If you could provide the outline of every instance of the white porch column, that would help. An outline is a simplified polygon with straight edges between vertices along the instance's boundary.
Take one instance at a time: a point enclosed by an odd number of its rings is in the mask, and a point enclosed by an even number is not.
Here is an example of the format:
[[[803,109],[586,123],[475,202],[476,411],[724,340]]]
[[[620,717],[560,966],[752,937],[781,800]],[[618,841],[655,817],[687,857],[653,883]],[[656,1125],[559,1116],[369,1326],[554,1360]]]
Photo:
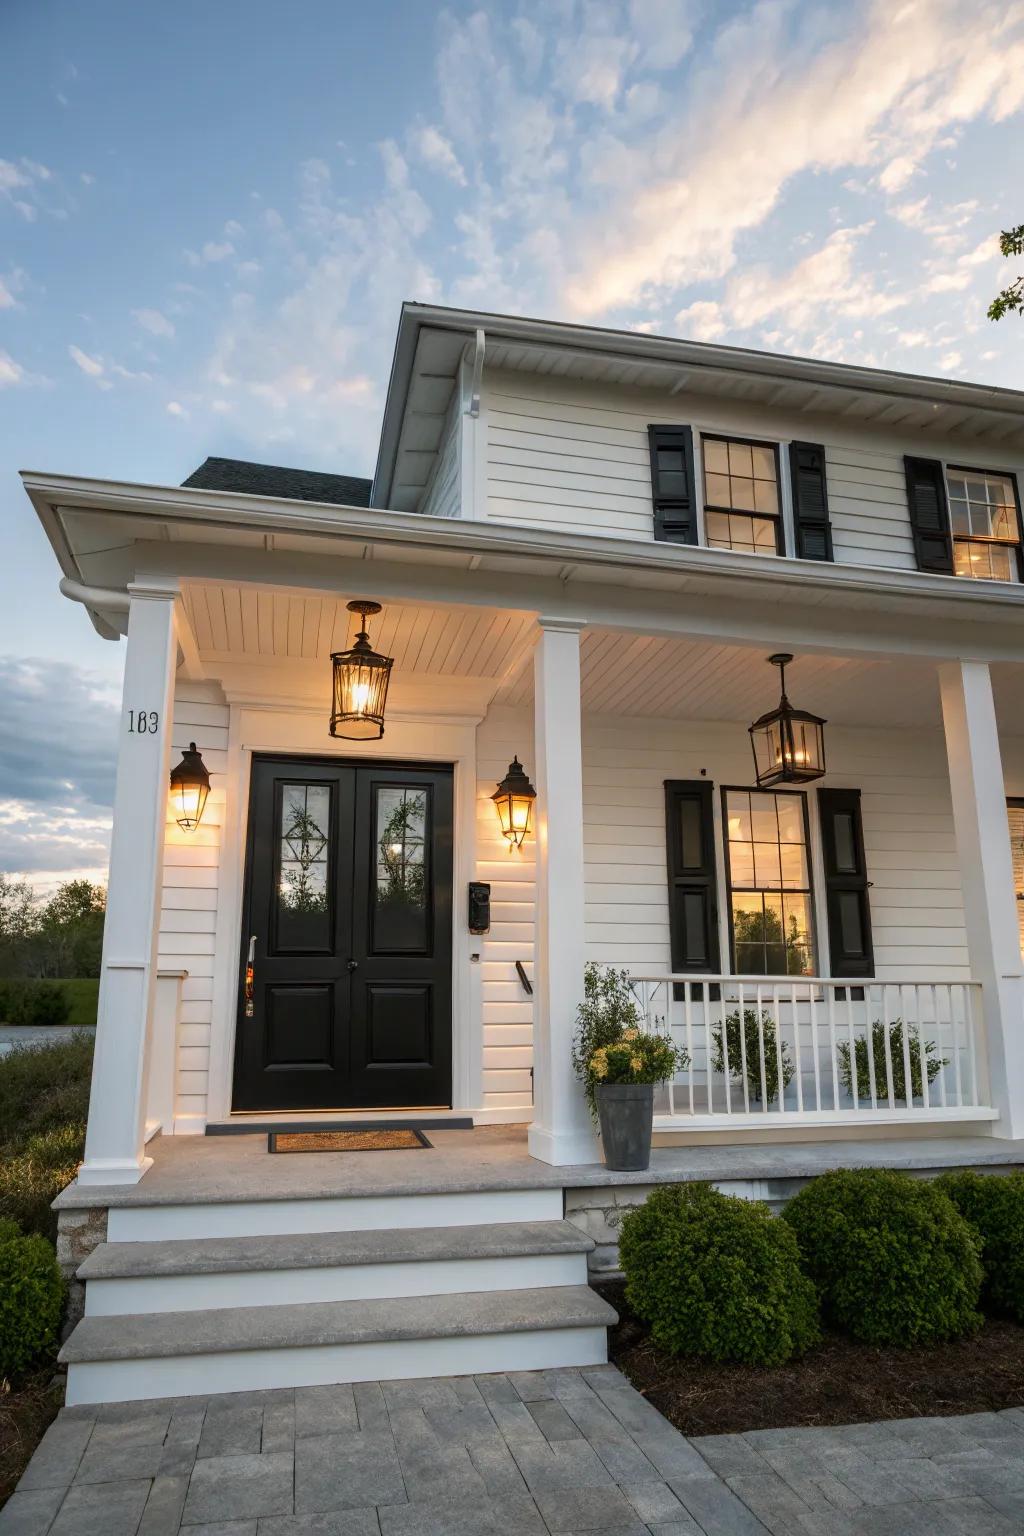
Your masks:
[[[145,1156],[148,1050],[155,998],[159,916],[168,789],[171,726],[177,650],[174,605],[175,591],[131,585],[106,916],[101,969],[97,1031],[84,1162],[78,1176],[82,1184],[137,1183],[152,1161]]]
[[[535,1117],[527,1138],[532,1156],[557,1166],[597,1160],[597,1145],[581,1086],[573,1071],[570,1056],[578,1005],[582,999],[585,958],[584,927],[583,813],[579,625],[541,617],[541,636],[535,652],[535,745],[537,790],[537,941],[535,975],[534,1068]]]
[[[989,666],[978,661],[945,662],[938,668],[971,974],[981,983],[991,1104],[1000,1112],[993,1134],[1007,1138],[1024,1137],[1024,992],[1021,980],[1022,966],[1003,773]]]

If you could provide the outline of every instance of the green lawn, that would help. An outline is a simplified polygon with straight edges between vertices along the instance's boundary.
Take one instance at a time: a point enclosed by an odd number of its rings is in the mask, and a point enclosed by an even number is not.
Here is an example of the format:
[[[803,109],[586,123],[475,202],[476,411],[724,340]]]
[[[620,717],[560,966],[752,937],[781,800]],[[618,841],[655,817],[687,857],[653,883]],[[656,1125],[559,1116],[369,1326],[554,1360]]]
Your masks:
[[[71,1006],[68,1024],[77,1028],[95,1025],[97,1016],[97,1009],[99,980],[91,978],[63,979],[57,983],[68,995]]]

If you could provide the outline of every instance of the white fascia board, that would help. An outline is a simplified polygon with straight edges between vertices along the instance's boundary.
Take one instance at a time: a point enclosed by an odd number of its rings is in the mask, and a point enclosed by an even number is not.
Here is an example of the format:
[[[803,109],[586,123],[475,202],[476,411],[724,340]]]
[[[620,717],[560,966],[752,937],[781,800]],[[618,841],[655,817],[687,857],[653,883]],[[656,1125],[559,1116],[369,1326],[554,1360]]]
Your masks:
[[[479,329],[495,340],[544,347],[561,352],[626,358],[648,364],[659,363],[676,370],[687,368],[846,390],[854,394],[879,396],[947,407],[959,405],[970,411],[986,411],[1017,417],[1024,428],[1024,392],[993,386],[871,368],[614,329],[407,303],[401,311],[386,400],[371,505],[385,504],[390,493],[399,437],[414,366],[419,332],[424,328],[464,333],[469,341]]]

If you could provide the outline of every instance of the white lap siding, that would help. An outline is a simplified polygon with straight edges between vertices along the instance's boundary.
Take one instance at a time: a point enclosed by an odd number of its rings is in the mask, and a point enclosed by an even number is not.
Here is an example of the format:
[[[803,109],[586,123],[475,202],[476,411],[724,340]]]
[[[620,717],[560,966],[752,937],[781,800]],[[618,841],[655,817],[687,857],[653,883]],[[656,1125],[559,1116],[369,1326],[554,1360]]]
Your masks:
[[[533,1006],[518,977],[515,962],[521,960],[529,977],[533,976],[535,906],[535,837],[527,837],[521,849],[511,850],[500,832],[496,811],[490,798],[516,753],[533,779],[533,730],[531,710],[492,707],[477,731],[477,878],[491,884],[491,931],[478,941],[481,956],[483,1108],[498,1115],[505,1112],[520,1120],[532,1104],[531,1076],[533,1027]]]
[[[585,718],[583,751],[587,945],[590,958],[640,971],[668,970],[670,963],[663,781],[705,777],[715,785],[716,814],[722,784],[749,786],[752,767],[746,731],[742,724],[591,717]],[[828,733],[830,771],[823,785],[860,788],[877,974],[919,980],[963,979],[969,974],[959,877],[943,741],[939,732],[873,732],[835,729]],[[816,858],[819,937],[824,920],[819,862]],[[814,842],[816,809],[812,786],[807,794]],[[728,910],[724,884],[718,893],[721,912]],[[722,950],[723,969],[728,969],[727,948]]]
[[[979,463],[979,445],[892,429],[869,431],[828,415],[761,408],[696,393],[643,390],[516,372],[485,372],[488,516],[510,524],[649,541],[654,539],[648,432],[649,423],[691,425],[697,433],[728,433],[786,444],[795,439],[824,444],[835,561],[894,569],[916,569],[902,458],[906,453],[970,464]],[[1010,470],[1020,467],[990,446],[981,461]]]
[[[181,753],[194,739],[211,774],[211,790],[200,826],[193,833],[180,830],[169,812],[166,832],[159,948],[159,967],[189,971],[183,985],[178,1031],[176,1129],[202,1129],[206,1116],[211,1029],[215,940],[224,803],[224,778],[228,733],[228,708],[217,685],[179,681],[175,694],[171,763],[178,761]]]

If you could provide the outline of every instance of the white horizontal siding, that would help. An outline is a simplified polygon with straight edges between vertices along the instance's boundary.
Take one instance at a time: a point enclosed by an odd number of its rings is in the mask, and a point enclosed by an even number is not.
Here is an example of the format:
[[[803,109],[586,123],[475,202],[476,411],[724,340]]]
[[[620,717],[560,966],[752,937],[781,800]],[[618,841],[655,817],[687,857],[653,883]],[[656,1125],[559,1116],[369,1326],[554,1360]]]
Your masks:
[[[454,389],[443,426],[441,441],[432,477],[423,495],[419,510],[422,514],[450,518],[459,517],[461,504],[461,421],[458,409],[458,392]]]
[[[514,372],[484,371],[488,456],[488,516],[512,524],[646,540],[654,538],[647,426],[652,422],[693,426],[696,432],[731,432],[786,444],[794,439],[821,442],[825,448],[835,559],[844,563],[903,569],[916,568],[902,460],[906,453],[977,463],[979,447],[892,429],[858,427],[855,421],[754,407],[705,395],[648,391]],[[998,449],[988,448],[981,457],[994,468],[1000,467]],[[1020,469],[1012,460],[1001,462],[1004,470]]]
[[[194,739],[211,774],[211,788],[200,827],[190,834],[179,829],[169,811],[166,828],[159,938],[159,963],[162,968],[186,970],[179,1019],[176,1082],[178,1116],[205,1119],[211,1037],[215,934],[224,808],[224,791],[229,711],[216,684],[178,681],[175,691],[172,743],[173,761]]]
[[[527,709],[492,708],[477,729],[477,878],[491,884],[491,931],[478,942],[481,959],[483,1108],[498,1114],[530,1108],[532,1100],[533,1003],[521,985],[514,963],[519,960],[533,977],[535,926],[535,839],[527,838],[521,850],[512,850],[501,835],[491,797],[516,753],[529,769],[533,753],[532,717]],[[474,1019],[470,1027],[481,1027]]]

